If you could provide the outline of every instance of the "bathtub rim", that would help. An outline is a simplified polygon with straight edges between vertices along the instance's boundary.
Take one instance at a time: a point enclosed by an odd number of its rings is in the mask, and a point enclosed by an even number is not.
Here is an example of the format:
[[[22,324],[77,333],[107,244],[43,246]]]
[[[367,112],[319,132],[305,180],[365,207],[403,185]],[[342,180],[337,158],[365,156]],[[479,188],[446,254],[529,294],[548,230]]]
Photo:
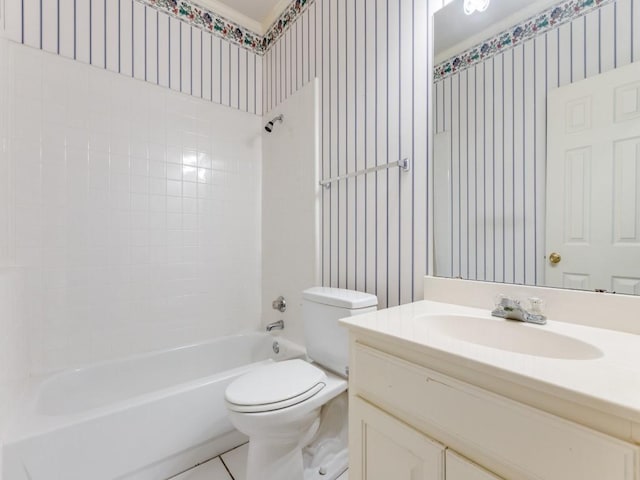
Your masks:
[[[18,407],[6,428],[1,448],[36,436],[46,434],[60,428],[70,427],[88,420],[104,417],[127,408],[135,408],[155,400],[165,398],[233,376],[240,375],[260,365],[297,358],[306,358],[306,353],[303,348],[283,338],[258,331],[249,331],[180,346],[140,353],[121,358],[97,362],[76,368],[66,369],[30,378],[23,389]],[[287,347],[282,356],[276,359],[268,358],[202,377],[148,392],[102,406],[89,409],[74,414],[48,415],[38,412],[38,401],[43,388],[60,376],[85,371],[89,369],[157,355],[183,349],[214,344],[229,338],[248,337],[270,338]]]
[[[155,349],[144,352],[136,353],[119,358],[103,360],[76,367],[72,367],[49,372],[32,377],[35,380],[39,380],[41,385],[44,386],[60,376],[83,372],[92,369],[114,364],[125,363],[128,361],[147,358],[162,354],[218,343],[223,340],[231,338],[250,337],[266,337],[268,334],[258,331],[247,331],[206,340],[173,347]]]

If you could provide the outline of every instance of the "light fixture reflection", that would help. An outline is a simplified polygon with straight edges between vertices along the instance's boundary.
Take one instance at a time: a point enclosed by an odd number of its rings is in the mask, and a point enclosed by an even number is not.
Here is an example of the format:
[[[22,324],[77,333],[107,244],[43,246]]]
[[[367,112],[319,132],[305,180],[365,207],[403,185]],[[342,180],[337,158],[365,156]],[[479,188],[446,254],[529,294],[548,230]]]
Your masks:
[[[477,11],[482,12],[486,10],[489,6],[490,0],[464,0],[464,8],[465,14],[470,15]]]

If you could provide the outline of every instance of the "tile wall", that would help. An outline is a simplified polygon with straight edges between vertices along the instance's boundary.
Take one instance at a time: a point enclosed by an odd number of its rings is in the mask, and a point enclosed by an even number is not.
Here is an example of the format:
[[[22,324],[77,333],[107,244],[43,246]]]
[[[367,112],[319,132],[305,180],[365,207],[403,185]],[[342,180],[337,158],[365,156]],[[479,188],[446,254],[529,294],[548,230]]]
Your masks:
[[[12,254],[13,270],[24,277],[24,286],[5,305],[15,304],[17,324],[28,326],[30,372],[38,373],[122,356],[146,350],[169,347],[258,327],[260,319],[260,232],[261,124],[258,116],[191,97],[23,45],[2,41],[3,82],[8,82],[10,95],[5,98],[9,128],[2,140],[8,149],[2,163],[11,165],[10,185],[13,189],[14,233],[2,235]]]
[[[286,327],[282,334],[288,339],[303,346],[305,342],[302,315],[302,291],[320,284],[319,239],[317,233],[319,229],[321,188],[318,183],[319,147],[317,135],[318,119],[318,81],[312,81],[282,103],[270,115],[284,115],[284,121],[275,125],[272,133],[263,132],[263,152],[262,244],[265,254],[262,259],[262,286],[263,324],[284,320]],[[272,301],[281,295],[285,297],[287,304],[285,313],[272,309]]]
[[[13,203],[11,189],[8,148],[9,113],[8,109],[10,86],[9,42],[0,41],[0,333],[0,446],[2,445],[10,419],[25,380],[29,374],[28,326],[19,316],[17,310],[17,300],[22,284],[22,275],[13,267],[13,252],[8,249],[12,243],[11,220],[9,215],[13,212]],[[2,455],[0,447],[0,471],[2,471]]]

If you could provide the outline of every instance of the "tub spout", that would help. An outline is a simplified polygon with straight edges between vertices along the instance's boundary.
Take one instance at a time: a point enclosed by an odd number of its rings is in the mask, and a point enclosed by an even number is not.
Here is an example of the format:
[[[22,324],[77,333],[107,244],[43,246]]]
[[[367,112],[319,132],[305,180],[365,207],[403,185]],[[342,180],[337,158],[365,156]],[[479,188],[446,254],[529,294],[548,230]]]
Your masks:
[[[266,326],[266,330],[267,332],[271,332],[273,330],[283,330],[284,328],[284,320],[280,320],[275,322],[271,323]]]

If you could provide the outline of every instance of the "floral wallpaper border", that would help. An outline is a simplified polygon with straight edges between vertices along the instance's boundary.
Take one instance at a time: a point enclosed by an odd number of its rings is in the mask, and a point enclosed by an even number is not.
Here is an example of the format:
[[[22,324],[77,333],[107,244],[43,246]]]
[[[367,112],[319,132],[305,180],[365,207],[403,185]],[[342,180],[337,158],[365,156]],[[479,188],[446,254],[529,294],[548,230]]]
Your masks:
[[[142,3],[148,5],[183,21],[195,27],[208,31],[221,38],[257,54],[262,55],[280,38],[291,24],[295,22],[315,0],[295,0],[289,5],[272,25],[264,36],[258,34],[209,10],[199,6],[187,0],[137,0]]]
[[[146,4],[196,27],[200,28],[228,41],[232,43],[259,54],[263,54],[263,37],[217,14],[185,0],[139,0],[141,3]]]
[[[309,6],[313,4],[315,0],[294,0],[283,12],[277,20],[271,26],[263,38],[263,52],[266,52],[285,32],[306,10]]]
[[[569,0],[544,11],[503,32],[496,35],[490,39],[467,50],[460,54],[440,63],[434,67],[434,81],[442,80],[509,49],[523,42],[570,21],[616,0]]]

